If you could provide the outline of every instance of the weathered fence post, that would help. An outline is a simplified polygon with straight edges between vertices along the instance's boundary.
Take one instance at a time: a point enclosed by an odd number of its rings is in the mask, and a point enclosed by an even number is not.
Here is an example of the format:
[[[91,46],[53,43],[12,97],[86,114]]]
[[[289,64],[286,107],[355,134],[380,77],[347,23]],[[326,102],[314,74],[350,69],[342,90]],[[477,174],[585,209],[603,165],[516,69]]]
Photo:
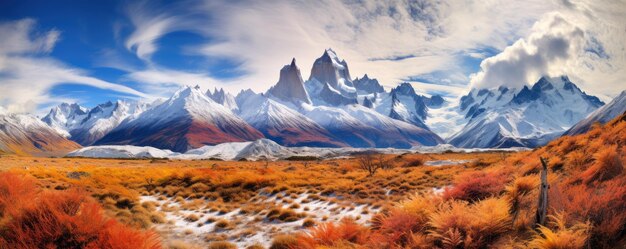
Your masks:
[[[549,186],[547,178],[547,163],[545,159],[540,157],[540,160],[542,165],[542,169],[540,177],[541,177],[541,182],[540,189],[538,206],[535,219],[535,226],[538,227],[538,225],[545,225],[546,218],[547,214],[548,202],[548,192]]]

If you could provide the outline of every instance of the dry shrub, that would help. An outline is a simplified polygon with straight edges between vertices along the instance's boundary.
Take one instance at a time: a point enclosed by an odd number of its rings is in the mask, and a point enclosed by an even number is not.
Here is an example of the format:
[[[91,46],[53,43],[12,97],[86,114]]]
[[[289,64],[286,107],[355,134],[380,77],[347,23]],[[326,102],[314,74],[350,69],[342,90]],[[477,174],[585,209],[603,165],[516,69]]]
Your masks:
[[[359,244],[365,242],[370,233],[367,227],[362,226],[349,219],[343,219],[340,223],[336,224],[332,223],[327,223],[319,225],[316,227],[309,230],[308,233],[300,233],[297,237],[297,242],[298,246],[294,248],[318,248],[321,246],[335,246],[339,244],[351,243],[355,243]]]
[[[209,244],[208,248],[211,249],[237,249],[237,247],[235,244],[225,241],[217,241]]]
[[[0,173],[0,213],[1,221],[8,217],[5,215],[5,211],[12,211],[6,209],[9,207],[16,208],[21,207],[30,203],[34,200],[38,191],[35,181],[30,177],[24,177],[26,176],[10,173]],[[0,222],[1,225],[4,222]]]
[[[278,235],[273,238],[273,240],[270,249],[292,249],[297,247],[298,245],[298,241],[296,237],[297,236],[289,235]]]
[[[194,222],[199,220],[200,218],[195,214],[190,214],[184,218],[185,221],[190,222]]]
[[[229,221],[224,219],[219,219],[215,224],[216,229],[229,229],[233,226],[232,225]]]
[[[32,185],[33,181],[10,173],[1,173],[0,178],[0,202],[3,222],[0,226],[0,248],[155,248],[161,248],[157,235],[151,231],[145,232],[128,228],[114,220],[104,217],[100,205],[84,193],[75,190],[57,191],[44,191],[34,195],[32,187],[26,187],[25,183]],[[29,202],[16,195],[26,194],[31,196]],[[13,189],[25,186],[25,190]]]
[[[303,215],[299,214],[294,211],[290,209],[274,208],[273,208],[267,213],[266,217],[271,221],[275,220],[279,220],[285,222],[291,222],[296,221],[303,217]]]
[[[430,238],[426,235],[419,233],[411,233],[409,237],[408,243],[407,243],[405,248],[416,249],[427,249],[432,248],[432,243],[433,243]]]
[[[431,218],[429,223],[432,228],[430,235],[438,241],[443,244],[454,247],[459,246],[462,241],[464,248],[481,248],[488,245],[501,235],[510,231],[511,221],[509,214],[509,204],[505,199],[489,198],[472,204],[464,201],[453,200],[441,205],[437,211],[431,215]]]
[[[425,159],[424,157],[420,156],[418,157],[412,158],[408,160],[407,161],[403,166],[404,167],[415,167],[422,166],[426,160]]]
[[[548,166],[553,172],[555,171],[562,170],[564,166],[564,162],[562,158],[558,156],[553,156],[548,159]]]
[[[564,186],[555,186],[555,191],[550,191],[552,204],[555,209],[564,211],[571,220],[584,221],[589,221],[593,227],[591,231],[591,240],[593,244],[601,248],[611,248],[612,244],[620,240],[626,232],[626,179],[622,178],[618,178],[604,182],[595,186],[582,185]]]
[[[584,248],[589,237],[589,231],[592,226],[588,223],[582,223],[578,222],[567,228],[564,215],[561,213],[550,217],[551,221],[548,227],[544,226],[540,226],[537,233],[529,244],[530,248],[545,249],[556,249],[569,248],[573,249]]]
[[[617,150],[617,145],[604,147],[594,155],[595,161],[591,167],[584,171],[581,175],[584,182],[588,184],[595,181],[603,181],[611,179],[619,175],[623,172],[624,168],[623,163],[619,154]]]
[[[425,229],[426,223],[423,219],[423,217],[412,213],[404,212],[398,209],[394,209],[388,215],[380,215],[376,217],[375,225],[373,227],[376,231],[385,236],[377,239],[377,243],[383,243],[388,245],[392,245],[396,244],[400,245],[404,245],[409,242],[412,233],[422,231]]]
[[[435,211],[437,206],[442,202],[442,199],[430,193],[428,194],[416,194],[401,202],[387,214],[381,214],[376,216],[372,225],[373,229],[380,235],[376,239],[376,243],[387,245],[410,245],[414,239],[416,233],[420,233],[425,232],[430,215]]]
[[[566,156],[566,160],[565,164],[566,170],[576,172],[582,169],[586,164],[588,160],[588,158],[584,153],[583,151],[573,151]]]
[[[169,242],[168,243],[166,247],[166,248],[171,249],[198,249],[199,247],[192,245],[183,241],[178,240],[174,240]]]
[[[456,178],[454,186],[450,188],[446,188],[443,194],[444,199],[452,199],[470,201],[476,201],[497,195],[504,191],[508,176],[502,172],[496,171],[489,172],[475,171],[476,172],[465,173]]]
[[[245,248],[247,249],[264,249],[266,248],[259,244],[255,244],[247,247]]]
[[[153,223],[158,224],[162,224],[166,222],[167,221],[164,213],[160,212],[154,212],[150,214],[150,221]]]
[[[538,191],[534,191],[538,189],[540,182],[539,175],[533,174],[531,175],[517,177],[511,184],[506,187],[506,194],[505,196],[511,205],[511,212],[513,216],[514,227],[519,230],[525,230],[529,228],[533,220],[536,203]]]
[[[311,227],[312,227],[316,224],[315,220],[314,220],[310,218],[307,218],[303,221],[302,226],[306,228]]]
[[[513,181],[511,185],[507,186],[506,189],[507,193],[511,196],[517,196],[524,195],[532,191],[537,189],[540,183],[540,177],[537,175],[528,175],[524,176],[518,177]]]

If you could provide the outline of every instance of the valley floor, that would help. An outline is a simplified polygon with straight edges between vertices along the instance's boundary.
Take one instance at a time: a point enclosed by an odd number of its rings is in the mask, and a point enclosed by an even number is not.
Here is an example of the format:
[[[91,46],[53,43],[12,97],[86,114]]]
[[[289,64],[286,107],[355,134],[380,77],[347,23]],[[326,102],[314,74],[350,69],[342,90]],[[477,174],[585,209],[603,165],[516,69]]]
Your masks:
[[[204,247],[216,241],[229,241],[241,248],[256,245],[269,247],[273,237],[282,234],[292,234],[326,222],[339,222],[345,218],[350,218],[363,225],[370,225],[374,215],[389,208],[391,204],[402,199],[407,195],[418,192],[440,192],[452,183],[454,176],[464,172],[477,169],[508,156],[511,152],[493,152],[489,153],[456,153],[385,155],[383,159],[389,164],[390,169],[380,169],[372,177],[360,167],[357,158],[312,161],[242,162],[202,160],[165,160],[62,158],[42,158],[13,156],[7,155],[0,157],[0,170],[34,176],[42,188],[55,190],[78,189],[86,191],[100,202],[109,216],[139,229],[154,229],[160,234],[166,247],[178,248],[182,245]]]
[[[545,146],[531,151],[424,154],[375,155],[336,159],[304,161],[232,161],[202,160],[51,158],[0,156],[0,248],[212,248],[269,248],[273,249],[356,248],[533,248],[547,249],[568,248],[625,248],[626,241],[626,114],[602,126],[596,125],[586,134],[558,138]],[[539,196],[549,196],[545,209],[540,208]],[[382,166],[376,171],[367,171],[364,166]],[[545,172],[547,188],[540,180]]]

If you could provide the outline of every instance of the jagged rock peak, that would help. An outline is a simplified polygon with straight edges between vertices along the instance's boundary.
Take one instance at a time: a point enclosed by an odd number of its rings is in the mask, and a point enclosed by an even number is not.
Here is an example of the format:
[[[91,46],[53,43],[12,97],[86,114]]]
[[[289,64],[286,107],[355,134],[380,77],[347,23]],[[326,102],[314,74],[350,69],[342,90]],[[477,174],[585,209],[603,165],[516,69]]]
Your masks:
[[[239,107],[234,96],[231,94],[227,92],[222,88],[218,90],[216,86],[213,93],[212,94],[210,90],[207,91],[206,96],[207,96],[214,101],[222,105],[232,111],[236,111],[240,108]]]
[[[280,71],[279,81],[272,87],[267,91],[267,95],[278,99],[283,101],[295,103],[311,103],[310,97],[305,89],[303,80],[299,69],[296,64],[295,58],[293,58],[290,64],[283,67]]]
[[[315,60],[311,73],[309,80],[314,79],[318,80],[322,83],[329,83],[331,87],[336,89],[342,91],[346,88],[353,88],[349,71],[348,66],[346,61],[339,58],[335,52],[331,48],[326,49],[321,57]]]
[[[357,90],[367,93],[381,93],[385,91],[383,87],[380,84],[377,79],[371,78],[366,74],[361,78],[359,80],[358,76],[353,82],[354,86]]]

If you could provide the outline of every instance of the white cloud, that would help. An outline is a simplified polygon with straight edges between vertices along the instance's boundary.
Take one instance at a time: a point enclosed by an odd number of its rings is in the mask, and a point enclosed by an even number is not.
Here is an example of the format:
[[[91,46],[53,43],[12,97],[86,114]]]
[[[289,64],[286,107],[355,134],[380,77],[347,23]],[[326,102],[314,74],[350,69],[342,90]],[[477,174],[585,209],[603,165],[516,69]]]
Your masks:
[[[481,62],[481,71],[471,77],[472,86],[479,88],[492,88],[505,85],[519,89],[529,83],[533,83],[540,77],[544,75],[556,76],[564,74],[569,61],[576,58],[582,50],[585,39],[585,35],[582,29],[567,21],[561,15],[554,13],[547,16],[535,24],[532,32],[527,39],[520,39],[500,53]]]
[[[34,30],[36,22],[30,18],[17,21],[0,23],[0,45],[0,105],[4,106],[10,112],[33,112],[39,105],[60,100],[49,95],[50,89],[56,85],[66,83],[72,83],[86,85],[142,97],[146,95],[128,87],[91,77],[81,70],[67,66],[60,62],[45,55],[50,52],[59,38],[59,32],[55,30],[39,33]]]
[[[169,97],[168,94],[183,85],[188,85],[193,86],[198,85],[203,89],[207,89],[215,87],[224,87],[223,82],[217,81],[211,77],[203,73],[193,73],[161,68],[149,68],[151,69],[140,70],[132,72],[127,75],[128,79],[143,83],[142,88],[147,92],[154,93],[155,97]]]
[[[0,55],[19,55],[27,53],[38,52],[46,53],[50,52],[60,37],[60,32],[56,30],[52,30],[39,34],[35,37],[31,37],[32,29],[36,22],[34,19],[27,18],[18,21],[6,23],[0,23],[0,34],[2,34],[2,39],[0,39]]]
[[[624,17],[626,10],[626,1],[565,1],[560,11],[545,14],[533,27],[530,33],[525,38],[520,39],[497,55],[486,59],[481,64],[481,70],[471,77],[472,86],[488,88],[503,85],[518,87],[536,82],[543,75],[554,76],[567,75],[584,90],[593,94],[614,96],[626,88],[626,24]]]
[[[136,27],[136,32],[147,30],[158,30],[151,35],[136,36],[132,39],[134,44],[148,44],[148,51],[154,52],[155,37],[161,37],[167,33],[185,29],[212,38],[195,52],[210,58],[224,57],[241,63],[241,71],[248,72],[244,76],[226,82],[233,91],[249,87],[259,91],[265,90],[277,81],[279,69],[295,57],[306,79],[315,58],[319,57],[325,48],[332,47],[348,62],[353,76],[359,76],[365,73],[378,78],[387,86],[393,86],[407,77],[460,67],[457,55],[474,52],[476,48],[487,47],[501,49],[517,37],[524,35],[539,16],[553,8],[555,4],[542,1],[500,3],[496,1],[458,1],[452,2],[412,1],[289,1],[206,1],[203,6],[188,6],[189,2],[185,2],[176,8],[162,8],[158,10],[144,8],[128,14],[132,16],[154,16]],[[179,25],[175,27],[150,29],[145,27],[159,26],[172,18],[186,21],[195,25]]]

